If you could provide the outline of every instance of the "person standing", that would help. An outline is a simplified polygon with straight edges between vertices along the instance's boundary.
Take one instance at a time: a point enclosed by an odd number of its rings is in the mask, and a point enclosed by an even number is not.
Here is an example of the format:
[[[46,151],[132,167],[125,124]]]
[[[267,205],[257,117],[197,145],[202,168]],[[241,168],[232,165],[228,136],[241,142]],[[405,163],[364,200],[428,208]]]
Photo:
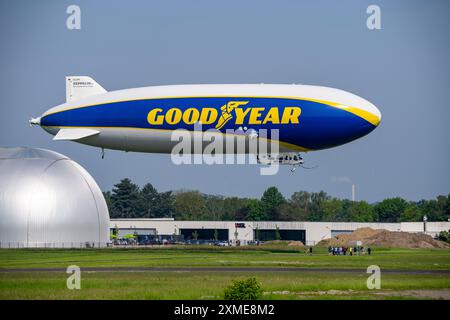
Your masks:
[[[368,255],[371,255],[371,251],[372,251],[370,247],[368,247],[367,250]]]

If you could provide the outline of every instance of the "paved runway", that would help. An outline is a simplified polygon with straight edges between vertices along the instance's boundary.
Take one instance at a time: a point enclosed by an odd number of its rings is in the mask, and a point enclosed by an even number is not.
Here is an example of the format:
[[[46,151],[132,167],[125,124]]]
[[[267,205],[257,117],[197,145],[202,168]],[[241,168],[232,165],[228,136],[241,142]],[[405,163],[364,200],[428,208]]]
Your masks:
[[[365,269],[324,268],[320,268],[274,267],[81,267],[81,272],[249,272],[253,273],[258,272],[285,272],[338,273],[366,273]],[[381,273],[396,274],[435,274],[450,275],[450,270],[412,270],[390,269],[381,269]],[[66,269],[62,268],[6,268],[0,269],[0,273],[53,272],[66,272]]]

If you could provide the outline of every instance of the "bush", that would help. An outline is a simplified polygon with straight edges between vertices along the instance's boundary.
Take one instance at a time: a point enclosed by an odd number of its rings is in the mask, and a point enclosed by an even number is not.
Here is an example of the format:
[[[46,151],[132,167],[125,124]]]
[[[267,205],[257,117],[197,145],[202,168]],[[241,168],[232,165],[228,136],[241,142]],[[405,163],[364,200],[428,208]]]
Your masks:
[[[437,238],[438,240],[446,242],[450,244],[450,233],[446,231],[441,231],[438,236]]]
[[[224,298],[227,300],[256,300],[262,295],[263,291],[261,284],[257,282],[256,278],[252,277],[245,280],[234,280],[233,283],[224,290]]]

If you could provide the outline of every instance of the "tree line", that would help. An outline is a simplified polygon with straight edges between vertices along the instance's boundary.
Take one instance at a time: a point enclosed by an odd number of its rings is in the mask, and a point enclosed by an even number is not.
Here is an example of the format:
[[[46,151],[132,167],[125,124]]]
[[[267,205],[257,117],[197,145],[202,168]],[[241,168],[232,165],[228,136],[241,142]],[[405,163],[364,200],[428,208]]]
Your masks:
[[[422,221],[424,214],[431,221],[447,221],[450,217],[450,193],[446,196],[442,195],[433,200],[408,201],[399,197],[391,198],[372,204],[365,201],[353,201],[332,197],[323,191],[317,192],[311,192],[301,191],[295,192],[287,200],[274,185],[268,188],[259,199],[203,194],[196,190],[159,192],[149,183],[141,188],[126,177],[115,185],[111,191],[104,192],[104,196],[108,206],[111,218],[160,218],[169,217],[178,220],[226,220],[261,221],[288,221],[379,222]]]

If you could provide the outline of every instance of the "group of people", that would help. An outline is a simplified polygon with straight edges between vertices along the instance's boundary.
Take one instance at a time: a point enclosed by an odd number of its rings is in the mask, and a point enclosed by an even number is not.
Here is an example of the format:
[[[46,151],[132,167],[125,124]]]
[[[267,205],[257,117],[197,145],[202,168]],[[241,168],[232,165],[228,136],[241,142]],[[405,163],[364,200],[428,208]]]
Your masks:
[[[342,246],[338,247],[334,247],[330,246],[328,249],[329,254],[333,255],[345,255],[349,254],[351,257],[353,254],[358,255],[363,254],[367,252],[368,255],[371,255],[372,250],[369,246],[366,250],[365,248],[361,246],[349,247]]]

